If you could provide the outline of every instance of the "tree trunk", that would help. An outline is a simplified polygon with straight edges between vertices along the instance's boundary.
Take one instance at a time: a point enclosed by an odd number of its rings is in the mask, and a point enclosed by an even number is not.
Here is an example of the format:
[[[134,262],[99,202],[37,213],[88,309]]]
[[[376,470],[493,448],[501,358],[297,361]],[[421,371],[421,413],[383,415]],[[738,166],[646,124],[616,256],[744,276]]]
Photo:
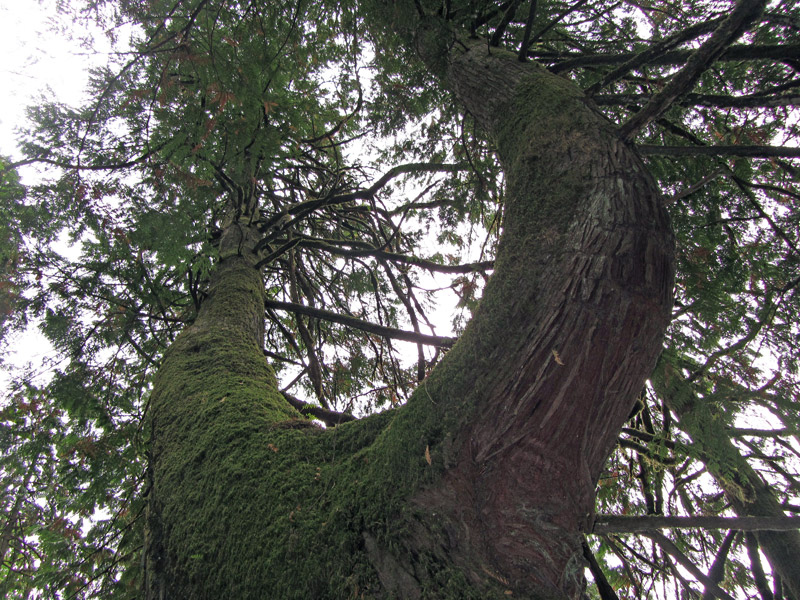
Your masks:
[[[259,346],[262,291],[248,244],[229,244],[214,276],[211,293],[194,324],[179,337],[164,359],[152,397],[152,483],[148,532],[148,594],[154,598],[577,598],[584,587],[581,533],[590,526],[595,484],[618,433],[657,357],[672,304],[672,239],[655,184],[636,155],[572,83],[475,40],[454,40],[435,50],[420,46],[444,81],[495,140],[507,181],[506,218],[493,276],[471,324],[405,407],[325,431],[306,426],[279,396]]]
[[[264,297],[262,276],[255,268],[254,231],[244,222],[229,224],[223,235],[220,249],[221,259],[212,277],[209,292],[194,323],[181,333],[165,355],[155,381],[150,406],[151,441],[149,478],[150,483],[146,541],[146,585],[148,598],[189,598],[214,597],[213,587],[203,582],[199,590],[192,589],[219,568],[221,557],[231,551],[226,545],[237,541],[225,539],[237,529],[231,523],[241,511],[248,512],[247,503],[258,502],[257,496],[241,505],[233,492],[237,487],[259,477],[259,469],[251,455],[259,434],[276,422],[300,418],[300,414],[290,407],[278,392],[276,379],[262,353],[264,338]],[[216,597],[232,597],[224,587]]]

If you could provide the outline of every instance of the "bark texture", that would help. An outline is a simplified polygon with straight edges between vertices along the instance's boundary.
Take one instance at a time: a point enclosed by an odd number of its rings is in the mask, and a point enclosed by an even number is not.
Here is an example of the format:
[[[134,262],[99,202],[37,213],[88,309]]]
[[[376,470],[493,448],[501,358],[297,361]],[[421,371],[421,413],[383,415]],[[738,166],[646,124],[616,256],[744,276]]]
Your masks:
[[[146,540],[146,594],[148,598],[212,597],[191,592],[193,586],[207,578],[203,573],[210,559],[215,568],[222,567],[221,555],[234,540],[229,539],[237,512],[247,507],[235,506],[233,488],[251,467],[246,444],[254,442],[252,435],[276,422],[301,417],[278,393],[276,378],[263,357],[264,321],[262,276],[254,267],[252,233],[245,223],[234,223],[225,230],[220,249],[222,258],[212,277],[209,294],[193,324],[180,334],[165,356],[155,381],[151,404],[150,494]]]
[[[417,36],[420,53],[495,140],[507,180],[506,218],[494,274],[471,326],[414,399],[404,417],[413,419],[417,405],[436,404],[443,415],[459,414],[436,447],[445,466],[441,484],[415,493],[413,504],[449,522],[450,556],[476,581],[491,576],[523,596],[577,597],[583,586],[580,535],[591,518],[595,484],[616,436],[657,357],[671,306],[672,276],[672,240],[656,187],[635,153],[617,137],[611,126],[570,82],[477,40],[457,40],[437,24],[425,27]]]
[[[152,598],[578,598],[584,588],[581,532],[590,530],[594,488],[605,459],[658,354],[672,303],[672,236],[655,186],[636,154],[570,82],[475,40],[459,40],[438,22],[418,34],[421,55],[495,140],[507,181],[506,218],[495,269],[473,321],[445,359],[420,386],[406,407],[325,431],[305,426],[280,396],[260,349],[263,293],[246,226],[234,223],[208,298],[195,323],[180,336],[163,361],[152,398],[152,450],[147,589]]]

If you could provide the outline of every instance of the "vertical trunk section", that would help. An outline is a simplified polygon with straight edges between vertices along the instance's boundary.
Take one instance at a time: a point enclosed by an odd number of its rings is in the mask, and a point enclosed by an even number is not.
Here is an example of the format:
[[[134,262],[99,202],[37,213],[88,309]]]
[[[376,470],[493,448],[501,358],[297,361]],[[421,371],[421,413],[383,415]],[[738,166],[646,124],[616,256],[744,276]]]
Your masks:
[[[253,449],[247,446],[254,434],[276,422],[301,416],[288,406],[278,392],[275,377],[263,356],[263,282],[251,250],[253,236],[245,224],[234,223],[225,230],[220,247],[221,259],[212,276],[208,297],[204,302],[194,323],[181,333],[165,355],[155,381],[150,406],[151,440],[149,501],[145,552],[147,597],[159,599],[213,597],[208,581],[225,579],[233,532],[239,529],[236,515],[250,506],[238,506],[233,491],[247,484]]]
[[[471,582],[499,583],[518,597],[579,597],[584,587],[581,535],[591,522],[595,484],[621,427],[657,358],[672,306],[673,240],[657,187],[634,151],[618,137],[614,128],[570,82],[479,40],[454,37],[445,24],[435,22],[418,30],[417,42],[422,57],[495,141],[507,183],[506,215],[494,273],[472,322],[442,363],[421,386],[384,440],[390,453],[389,439],[414,439],[420,456],[425,452],[442,472],[441,483],[419,489],[411,503],[427,530],[444,530],[447,543],[430,541],[430,551],[458,564]]]

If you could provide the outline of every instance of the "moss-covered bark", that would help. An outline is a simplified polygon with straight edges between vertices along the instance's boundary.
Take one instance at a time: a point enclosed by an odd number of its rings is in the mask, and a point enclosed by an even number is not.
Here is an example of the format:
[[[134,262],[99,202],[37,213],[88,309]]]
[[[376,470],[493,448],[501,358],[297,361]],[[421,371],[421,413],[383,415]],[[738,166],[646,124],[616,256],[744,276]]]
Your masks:
[[[447,524],[449,560],[460,566],[470,582],[497,580],[522,597],[577,596],[583,587],[579,534],[591,517],[595,482],[620,428],[655,361],[671,307],[672,237],[653,182],[637,157],[575,86],[535,65],[519,63],[514,55],[486,47],[485,40],[458,39],[438,25],[416,37],[422,55],[496,142],[507,180],[506,217],[494,275],[471,325],[443,363],[423,384],[384,440],[386,457],[400,456],[399,445],[412,446],[420,457],[427,446],[443,478],[435,485],[414,493],[408,504],[435,515],[434,521]]]
[[[213,277],[209,296],[195,322],[180,335],[166,354],[156,379],[150,407],[152,429],[150,511],[148,522],[148,589],[151,597],[161,597],[165,590],[170,590],[169,597],[180,597],[191,582],[208,575],[210,554],[214,568],[225,568],[220,558],[229,552],[220,545],[238,521],[237,488],[246,470],[255,468],[262,457],[250,446],[252,438],[276,423],[300,417],[278,394],[275,377],[263,357],[263,286],[260,275],[247,255],[232,254],[222,260]]]
[[[223,257],[213,277],[210,292],[195,322],[181,334],[169,350],[158,373],[151,402],[152,443],[146,549],[146,595],[150,598],[351,598],[408,597],[403,583],[413,579],[411,597],[423,593],[431,597],[470,598],[491,597],[491,585],[473,596],[458,574],[442,564],[434,565],[414,576],[407,574],[389,549],[408,525],[403,504],[413,486],[433,482],[436,476],[414,444],[395,452],[393,470],[407,473],[402,481],[387,477],[384,447],[374,441],[390,432],[398,410],[326,431],[313,426],[285,402],[261,350],[262,280],[246,250]],[[374,565],[391,572],[398,582],[381,581]]]
[[[591,519],[593,490],[603,462],[657,355],[671,305],[671,235],[654,185],[636,156],[569,82],[470,40],[441,45],[439,36],[427,59],[496,141],[508,183],[507,214],[494,275],[472,323],[445,359],[421,385],[405,408],[326,431],[305,426],[280,398],[260,348],[261,283],[243,233],[228,248],[214,276],[211,293],[195,323],[182,334],[165,357],[152,397],[152,478],[148,548],[148,591],[151,597],[180,598],[576,598],[583,588],[580,534]]]

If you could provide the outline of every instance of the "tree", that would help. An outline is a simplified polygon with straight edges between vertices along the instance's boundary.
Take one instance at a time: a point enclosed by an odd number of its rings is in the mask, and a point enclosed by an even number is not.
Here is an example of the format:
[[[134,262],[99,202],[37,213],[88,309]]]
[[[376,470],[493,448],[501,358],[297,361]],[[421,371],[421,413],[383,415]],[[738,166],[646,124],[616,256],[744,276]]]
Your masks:
[[[698,594],[676,565],[689,569],[709,597],[743,592],[798,597],[799,535],[784,518],[797,508],[797,256],[796,122],[798,7],[747,0],[731,4],[504,2],[245,3],[221,0],[91,3],[81,14],[136,26],[131,51],[94,75],[92,102],[80,110],[48,103],[33,108],[22,161],[54,166],[56,177],[30,189],[19,207],[19,256],[8,275],[23,292],[13,297],[18,328],[34,317],[65,358],[45,383],[23,375],[4,411],[4,474],[9,510],[3,541],[4,583],[9,593],[78,596],[341,598],[578,598],[588,564],[601,597],[650,595],[658,582]],[[472,318],[454,343],[430,326],[421,270],[448,276]],[[772,519],[719,521],[728,534],[703,529],[666,536],[653,525],[640,537],[620,539],[612,512],[645,516],[708,514]],[[756,409],[782,424],[770,430],[743,429],[738,417]],[[68,260],[51,244],[65,228],[82,247],[80,260]],[[403,367],[391,339],[416,343],[416,365]],[[462,256],[475,236],[485,236],[478,255]],[[437,234],[442,251],[426,251],[426,232]],[[760,353],[777,361],[777,367],[759,367]],[[304,401],[289,393],[297,376]]]

